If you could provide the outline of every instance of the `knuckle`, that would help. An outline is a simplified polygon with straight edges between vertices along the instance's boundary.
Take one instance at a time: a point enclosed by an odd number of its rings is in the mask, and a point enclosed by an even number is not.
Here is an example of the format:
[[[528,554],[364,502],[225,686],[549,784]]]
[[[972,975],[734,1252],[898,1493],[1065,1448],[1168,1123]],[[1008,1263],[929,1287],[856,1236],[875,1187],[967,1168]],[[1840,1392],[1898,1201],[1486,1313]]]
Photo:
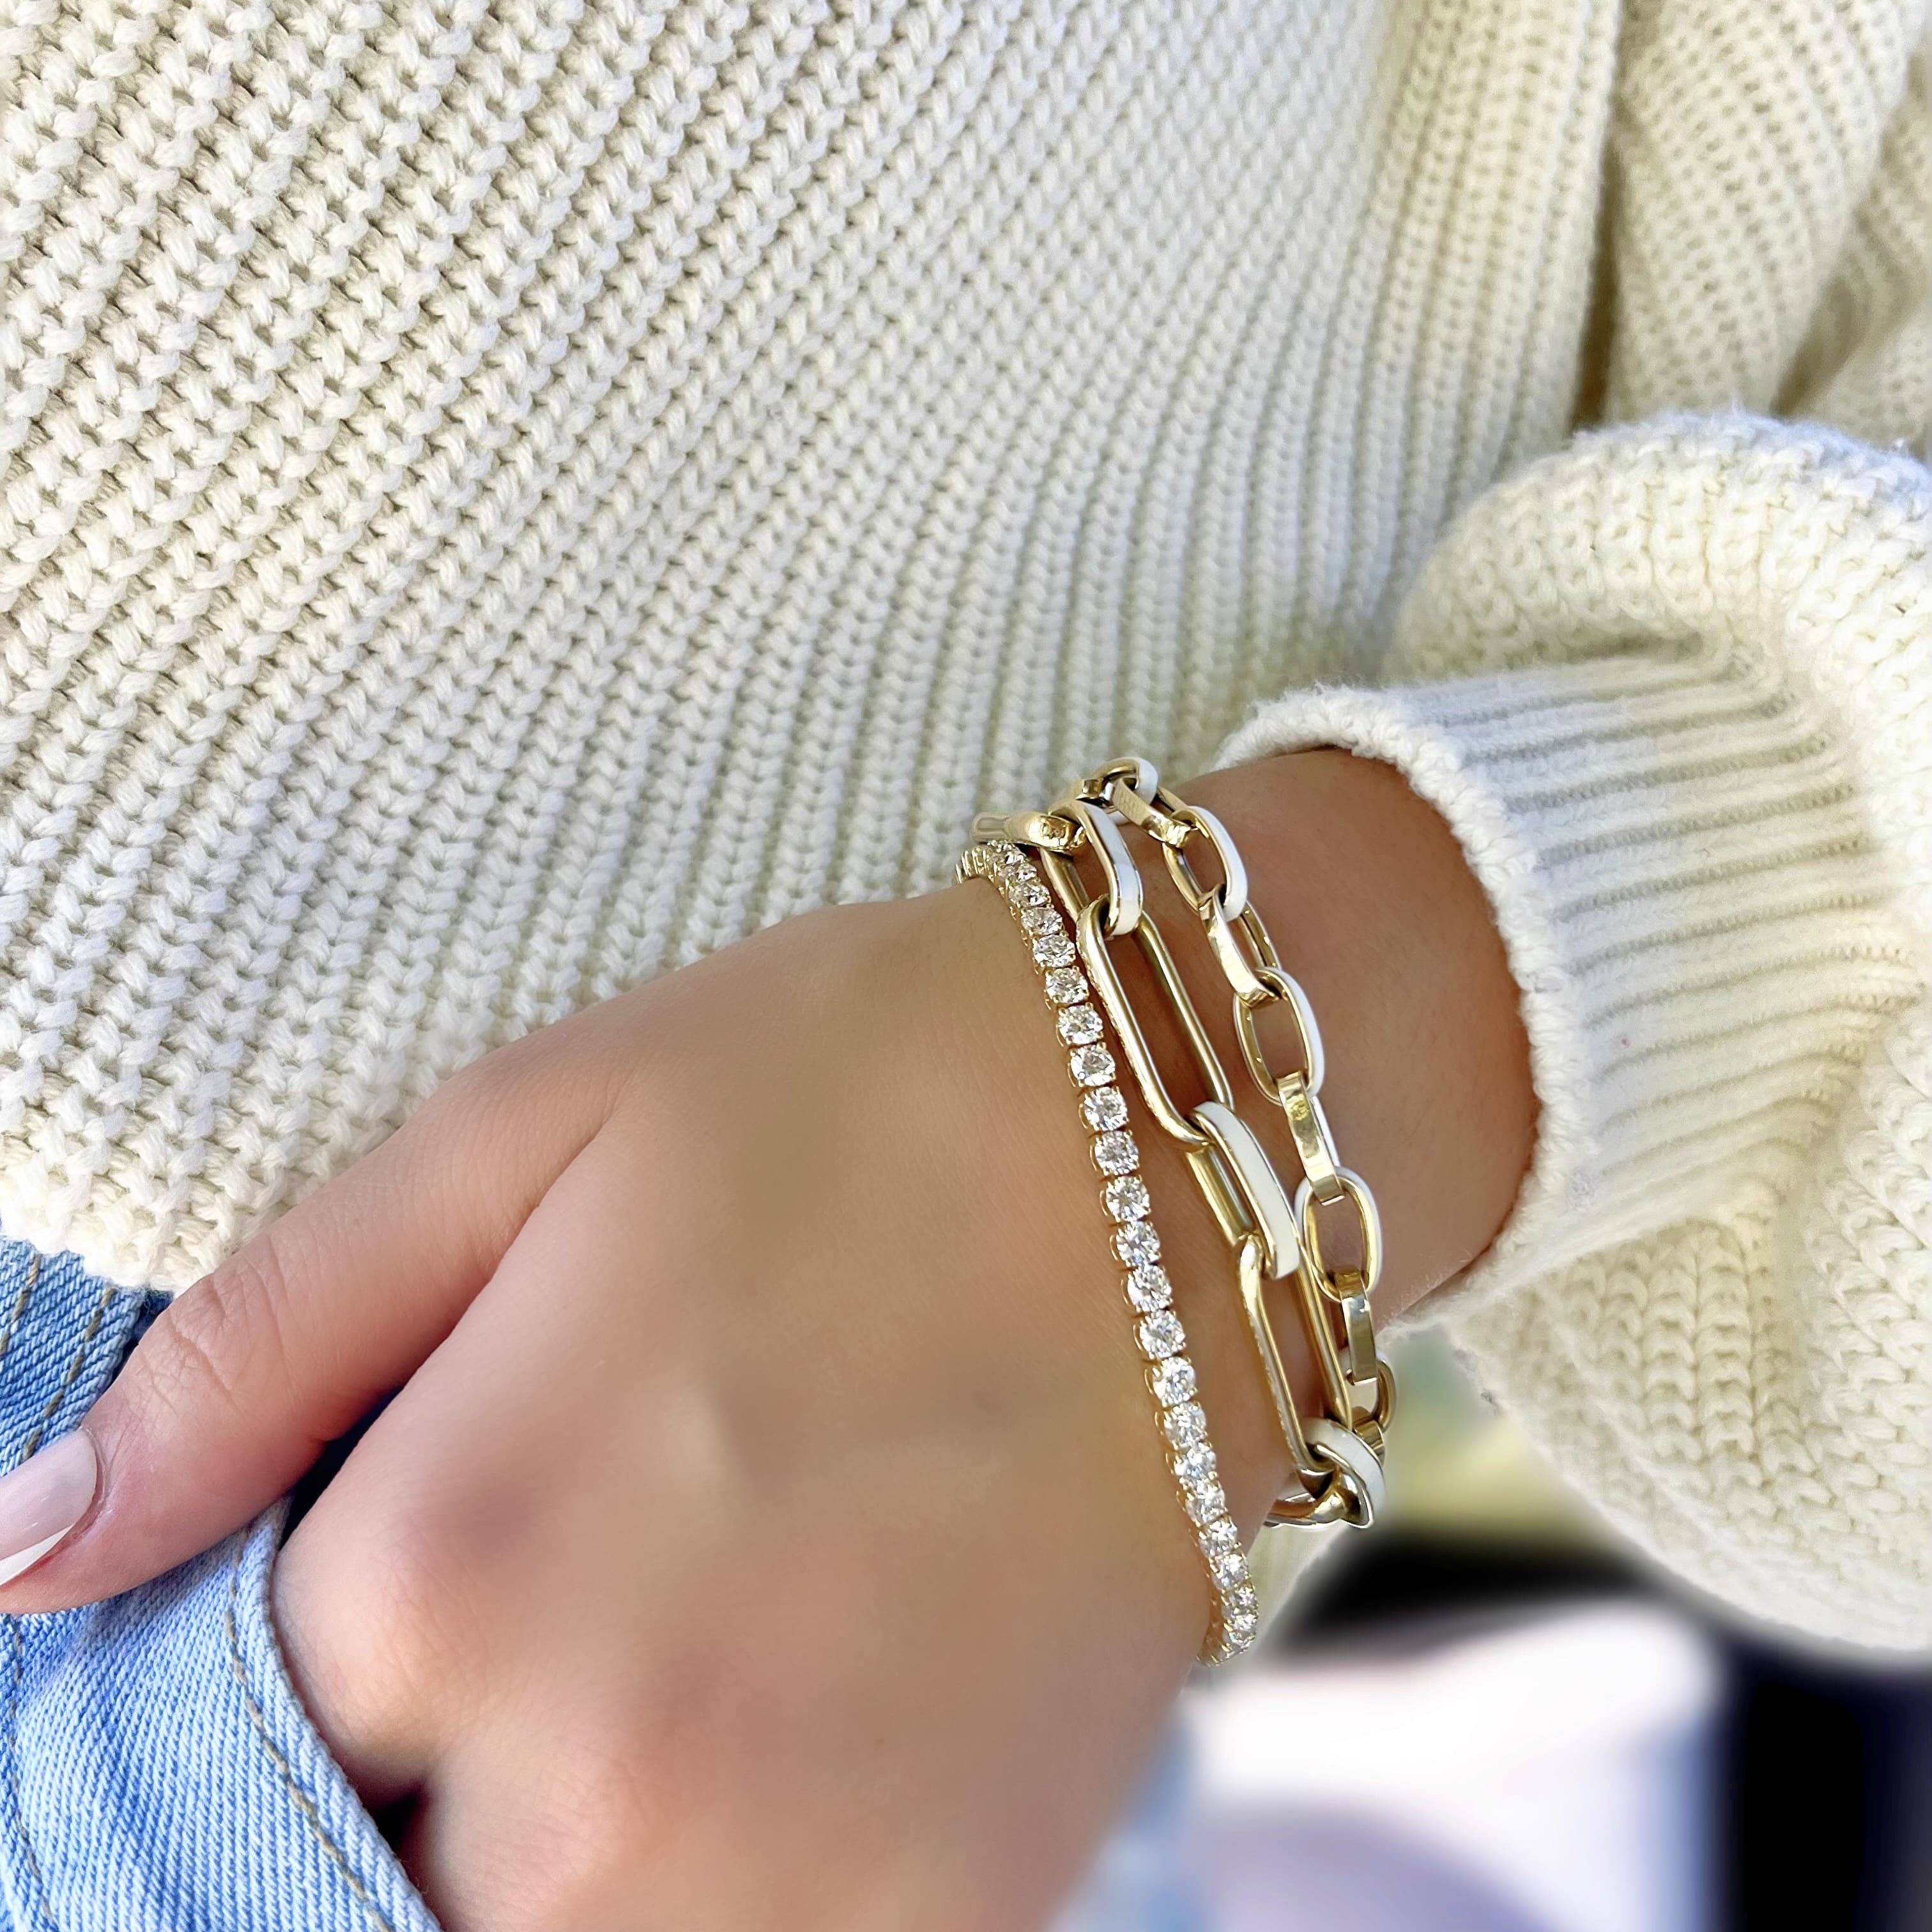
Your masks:
[[[140,1346],[147,1390],[171,1414],[200,1415],[212,1402],[242,1416],[264,1402],[275,1402],[286,1393],[290,1366],[285,1322],[290,1290],[286,1238],[272,1229],[257,1238],[183,1294],[166,1310]]]
[[[394,1742],[412,1732],[428,1710],[442,1710],[482,1678],[483,1645],[464,1560],[449,1540],[419,1523],[337,1528],[285,1554],[284,1573],[299,1562],[304,1660],[310,1674],[322,1682],[328,1706],[344,1733],[373,1744]]]

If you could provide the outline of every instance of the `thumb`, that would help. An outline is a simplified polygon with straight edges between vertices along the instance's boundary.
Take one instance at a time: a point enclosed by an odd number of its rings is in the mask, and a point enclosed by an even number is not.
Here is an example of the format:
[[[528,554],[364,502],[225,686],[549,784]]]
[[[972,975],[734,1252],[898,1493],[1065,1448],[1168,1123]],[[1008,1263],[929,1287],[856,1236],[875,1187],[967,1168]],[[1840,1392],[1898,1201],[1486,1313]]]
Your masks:
[[[620,1064],[591,1011],[502,1049],[454,1076],[379,1148],[269,1226],[161,1312],[76,1430],[37,1451],[0,1480],[0,1610],[7,1614],[64,1609],[116,1594],[174,1567],[247,1522],[298,1480],[322,1448],[414,1372],[454,1326],[544,1193],[609,1117]]]

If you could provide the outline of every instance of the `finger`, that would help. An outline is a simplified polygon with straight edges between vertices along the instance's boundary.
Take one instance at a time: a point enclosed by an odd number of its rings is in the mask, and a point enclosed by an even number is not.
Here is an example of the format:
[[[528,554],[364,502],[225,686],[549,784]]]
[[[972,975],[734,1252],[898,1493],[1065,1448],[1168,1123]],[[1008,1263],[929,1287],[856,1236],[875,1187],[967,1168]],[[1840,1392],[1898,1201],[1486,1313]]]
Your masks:
[[[62,1609],[116,1594],[175,1566],[248,1520],[301,1477],[324,1444],[344,1432],[428,1356],[484,1282],[544,1192],[609,1116],[627,1057],[615,1050],[626,1002],[617,1000],[526,1037],[457,1075],[381,1147],[267,1227],[164,1310],[74,1434],[45,1447],[0,1480],[0,1591],[8,1613]]]

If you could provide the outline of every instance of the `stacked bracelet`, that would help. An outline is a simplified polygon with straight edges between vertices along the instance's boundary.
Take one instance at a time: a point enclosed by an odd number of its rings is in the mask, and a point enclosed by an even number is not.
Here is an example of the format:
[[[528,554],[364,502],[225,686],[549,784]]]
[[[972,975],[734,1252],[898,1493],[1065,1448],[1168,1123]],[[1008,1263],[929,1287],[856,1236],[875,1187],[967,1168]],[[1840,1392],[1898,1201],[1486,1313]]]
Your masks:
[[[994,879],[1029,932],[1056,1004],[1061,991],[1082,1010],[1072,1066],[1076,1082],[1112,1095],[1094,1154],[1102,1172],[1128,1173],[1139,1165],[1109,1052],[1098,1046],[1105,1016],[1154,1124],[1177,1142],[1234,1256],[1238,1295],[1296,1478],[1267,1517],[1270,1525],[1370,1524],[1382,1505],[1384,1434],[1394,1408],[1394,1378],[1377,1348],[1369,1301],[1382,1270],[1381,1230],[1372,1196],[1360,1176],[1340,1164],[1318,1097],[1325,1069],[1321,1037],[1304,992],[1286,970],[1248,894],[1245,868],[1231,838],[1213,814],[1179,797],[1146,760],[1126,758],[1105,765],[1043,811],[979,815],[958,874]],[[1217,1596],[1203,1658],[1219,1661],[1251,1644],[1256,1629],[1253,1594],[1220,1486],[1163,1273],[1158,1276],[1165,1323],[1144,1316],[1141,1335],[1184,1503],[1199,1532]],[[1235,1112],[1232,1086],[1147,906],[1144,884],[1123,834],[1131,826],[1154,840],[1231,989],[1236,1038],[1252,1084],[1285,1115],[1303,1174],[1291,1196],[1258,1137]],[[1112,962],[1108,942],[1131,936],[1144,954],[1208,1091],[1206,1099],[1185,1110],[1171,1096]],[[1265,1297],[1268,1282],[1290,1278],[1322,1390],[1324,1414],[1305,1420],[1297,1409]],[[1108,1205],[1136,1204],[1115,1237],[1134,1298],[1136,1256],[1156,1262],[1158,1252],[1142,1187],[1108,1195]],[[1346,1204],[1360,1227],[1360,1265],[1336,1269],[1324,1262],[1316,1210]],[[1256,1016],[1273,1004],[1293,1018],[1302,1064],[1277,1074],[1262,1048]],[[1220,876],[1204,886],[1187,854],[1197,842],[1212,852]],[[1073,862],[1084,852],[1098,862],[1102,890],[1090,896]]]
[[[1214,1605],[1199,1654],[1204,1663],[1224,1661],[1252,1644],[1258,1628],[1258,1607],[1238,1528],[1228,1514],[1181,1321],[1174,1308],[1133,1136],[1102,1019],[1066,924],[1038,868],[1014,843],[998,839],[970,846],[958,862],[958,878],[984,878],[999,887],[1030,943],[1076,1091],[1106,1210],[1140,1351],[1148,1360],[1147,1383],[1157,1406],[1159,1426],[1177,1490],[1208,1571]]]

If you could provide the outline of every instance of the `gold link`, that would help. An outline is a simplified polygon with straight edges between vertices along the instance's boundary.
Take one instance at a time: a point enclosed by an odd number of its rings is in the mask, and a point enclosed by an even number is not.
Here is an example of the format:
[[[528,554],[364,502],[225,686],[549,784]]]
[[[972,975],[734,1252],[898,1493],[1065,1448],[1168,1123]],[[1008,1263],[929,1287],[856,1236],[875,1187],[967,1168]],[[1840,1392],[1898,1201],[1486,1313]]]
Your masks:
[[[1216,904],[1228,920],[1238,919],[1248,908],[1247,883],[1244,864],[1226,830],[1215,814],[1200,806],[1189,804],[1180,806],[1174,814],[1187,822],[1193,831],[1208,839],[1223,872],[1220,886],[1202,887],[1186,855],[1184,846],[1163,846],[1163,856],[1174,884],[1197,914],[1203,912],[1210,902]]]
[[[1352,1501],[1347,1486],[1331,1466],[1322,1469],[1324,1486],[1320,1494],[1310,1497],[1304,1490],[1286,1492],[1264,1516],[1264,1524],[1270,1527],[1288,1526],[1308,1527],[1352,1522]]]
[[[1378,1213],[1367,1185],[1352,1170],[1342,1166],[1336,1172],[1354,1208],[1362,1232],[1363,1262],[1360,1271],[1364,1294],[1372,1294],[1380,1280],[1382,1263],[1382,1244]],[[1305,1178],[1296,1193],[1296,1215],[1308,1264],[1328,1299],[1340,1303],[1335,1280],[1323,1264],[1312,1187]]]
[[[1358,1390],[1366,1384],[1369,1390],[1369,1412],[1372,1414],[1378,1393],[1375,1377],[1379,1364],[1373,1322],[1366,1295],[1359,1292],[1342,1294],[1339,1300],[1343,1333],[1345,1367],[1352,1389]]]
[[[1216,1148],[1204,1137],[1201,1147],[1184,1147],[1183,1154],[1224,1238],[1233,1247],[1253,1231],[1244,1208],[1226,1174]]]
[[[1109,806],[1112,804],[1112,789],[1117,782],[1132,788],[1144,800],[1151,802],[1161,787],[1159,770],[1152,761],[1139,757],[1127,756],[1113,759],[1082,780],[1075,789],[1077,795],[1093,802]]]
[[[1275,1074],[1268,1060],[1256,1028],[1256,1016],[1270,1005],[1286,1004],[1294,1023],[1301,1051],[1301,1078],[1309,1094],[1318,1094],[1325,1076],[1325,1054],[1318,1026],[1303,987],[1280,966],[1264,965],[1255,973],[1263,992],[1258,1000],[1244,1000],[1236,992],[1234,1016],[1237,1034],[1244,1060],[1258,1089],[1274,1104],[1285,1106],[1284,1083],[1291,1076]]]
[[[1287,1370],[1265,1302],[1265,1263],[1258,1238],[1250,1233],[1236,1244],[1237,1276],[1240,1294],[1251,1336],[1275,1409],[1277,1422],[1304,1489],[1311,1490],[1320,1486],[1322,1472],[1309,1449],[1289,1387]]]
[[[1279,1280],[1300,1263],[1300,1244],[1292,1202],[1254,1132],[1228,1107],[1211,1100],[1202,1102],[1192,1111],[1192,1122],[1212,1142],[1225,1167],[1232,1191],[1244,1211],[1244,1234],[1252,1231],[1262,1242],[1268,1276]]]
[[[1139,827],[1165,847],[1174,848],[1184,844],[1195,828],[1178,812],[1184,804],[1164,785],[1156,784],[1151,796],[1144,796],[1122,781],[1116,780],[1111,788],[1108,802],[1127,822]]]
[[[1316,1280],[1316,1264],[1310,1260],[1305,1244],[1301,1264],[1294,1272],[1303,1323],[1322,1384],[1324,1406],[1329,1417],[1346,1427],[1352,1421],[1354,1407],[1350,1378],[1341,1360],[1330,1315],[1330,1301]]]
[[[1211,896],[1198,912],[1210,946],[1238,1003],[1256,1004],[1274,996],[1263,975],[1270,968],[1280,972],[1280,963],[1265,928],[1252,906],[1246,907],[1237,919],[1229,919]],[[1252,958],[1237,934],[1245,934],[1254,951]]]
[[[1022,811],[1006,814],[988,813],[976,814],[971,824],[975,840],[1006,840],[1058,853],[1071,849],[1078,835],[1072,822],[1049,812]]]
[[[1114,820],[1106,808],[1082,797],[1069,797],[1058,802],[1053,809],[1056,816],[1064,816],[1080,827],[1085,843],[1094,852],[1102,868],[1105,884],[1103,903],[1105,930],[1110,938],[1122,936],[1134,929],[1144,916],[1144,892],[1139,869]]]
[[[1170,1096],[1124,991],[1102,930],[1103,905],[1086,894],[1069,860],[1058,854],[1039,853],[1040,868],[1076,924],[1075,940],[1081,960],[1120,1040],[1150,1113],[1165,1131],[1185,1148],[1201,1148],[1205,1138]],[[1211,1097],[1232,1106],[1232,1089],[1157,926],[1144,916],[1132,932],[1176,1015]]]
[[[1304,1084],[1304,1076],[1298,1072],[1284,1077],[1281,1103],[1290,1127],[1305,1176],[1317,1201],[1324,1205],[1338,1204],[1346,1196],[1332,1136],[1318,1100]]]

